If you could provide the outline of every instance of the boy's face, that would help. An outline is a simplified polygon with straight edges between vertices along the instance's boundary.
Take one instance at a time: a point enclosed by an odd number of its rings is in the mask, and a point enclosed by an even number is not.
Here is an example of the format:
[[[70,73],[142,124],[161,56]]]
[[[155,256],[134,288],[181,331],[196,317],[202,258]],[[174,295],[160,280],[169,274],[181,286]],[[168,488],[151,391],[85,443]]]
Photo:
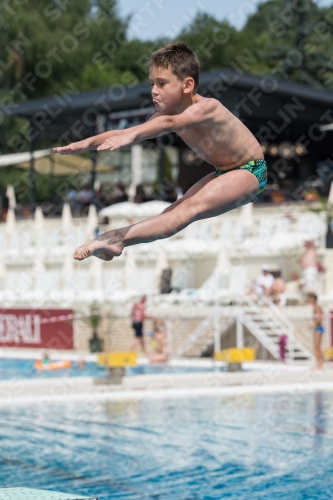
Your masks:
[[[149,80],[151,84],[153,102],[158,112],[164,113],[169,112],[176,108],[181,102],[184,92],[184,81],[179,80],[175,74],[171,70],[161,67],[151,66],[149,73]]]

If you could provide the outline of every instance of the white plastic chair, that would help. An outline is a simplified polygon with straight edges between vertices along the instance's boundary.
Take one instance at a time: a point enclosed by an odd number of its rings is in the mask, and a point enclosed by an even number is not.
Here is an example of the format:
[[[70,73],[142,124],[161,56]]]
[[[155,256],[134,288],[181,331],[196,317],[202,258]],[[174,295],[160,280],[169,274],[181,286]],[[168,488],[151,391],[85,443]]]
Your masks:
[[[34,286],[32,291],[30,292],[31,300],[39,301],[44,302],[49,300],[53,300],[55,294],[59,291],[60,287],[60,281],[61,275],[59,271],[47,271],[36,274]]]
[[[12,234],[7,238],[7,244],[4,250],[4,255],[8,258],[12,260],[18,260],[20,256],[20,236],[18,232],[16,232]]]
[[[19,302],[26,298],[26,295],[30,293],[33,281],[33,277],[32,273],[28,272],[20,271],[10,271],[6,273],[5,279],[4,288],[0,293],[1,300],[9,300],[12,302]]]

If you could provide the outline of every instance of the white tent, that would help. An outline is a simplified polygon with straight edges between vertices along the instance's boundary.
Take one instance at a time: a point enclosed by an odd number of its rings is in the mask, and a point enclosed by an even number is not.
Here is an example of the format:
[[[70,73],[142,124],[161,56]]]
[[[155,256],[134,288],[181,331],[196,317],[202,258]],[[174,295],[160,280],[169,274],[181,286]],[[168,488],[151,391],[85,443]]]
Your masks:
[[[146,218],[158,215],[165,209],[170,205],[170,203],[157,200],[139,204],[128,202],[119,203],[106,207],[100,211],[98,215],[102,217],[129,217]]]
[[[34,168],[37,173],[48,175],[52,172],[52,175],[58,175],[63,176],[73,174],[85,174],[91,172],[91,159],[80,155],[64,155],[54,154],[52,149],[44,149],[31,152],[25,152],[12,154],[0,155],[0,168],[13,165],[25,170],[30,169],[30,162],[32,157],[34,160]],[[107,164],[101,164],[98,160],[95,165],[95,172],[109,172],[115,170],[114,166]]]
[[[31,152],[24,152],[20,153],[16,153],[12,154],[0,155],[0,167],[5,167],[11,165],[16,165],[25,162],[29,162],[31,158]],[[43,150],[39,150],[33,151],[32,156],[35,159],[43,158],[43,157],[48,156],[53,152],[52,149],[47,149]]]

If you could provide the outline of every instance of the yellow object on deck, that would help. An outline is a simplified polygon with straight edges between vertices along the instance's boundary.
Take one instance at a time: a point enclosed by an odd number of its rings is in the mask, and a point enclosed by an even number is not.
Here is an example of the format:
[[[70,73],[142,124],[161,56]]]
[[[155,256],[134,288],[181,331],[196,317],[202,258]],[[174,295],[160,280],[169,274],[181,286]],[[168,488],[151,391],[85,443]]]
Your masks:
[[[222,361],[230,363],[239,363],[247,361],[255,361],[255,348],[229,348],[216,352],[214,355],[214,359],[217,361]]]
[[[325,359],[329,360],[333,360],[333,347],[329,347],[325,349]]]
[[[99,354],[97,362],[100,366],[101,365],[113,368],[123,368],[129,366],[137,366],[137,352],[114,352],[112,353],[103,353]]]

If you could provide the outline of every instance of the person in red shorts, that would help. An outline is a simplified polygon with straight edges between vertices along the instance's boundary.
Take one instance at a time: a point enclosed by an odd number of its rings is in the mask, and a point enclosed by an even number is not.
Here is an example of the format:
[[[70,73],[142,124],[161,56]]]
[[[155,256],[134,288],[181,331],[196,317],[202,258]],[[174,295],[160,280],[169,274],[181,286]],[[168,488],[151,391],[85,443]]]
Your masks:
[[[137,348],[140,343],[141,348],[144,353],[146,352],[144,340],[143,327],[143,323],[145,319],[154,319],[147,316],[145,309],[146,297],[144,294],[141,299],[134,304],[131,312],[132,326],[134,330],[135,336],[131,344],[130,349],[131,351]]]

